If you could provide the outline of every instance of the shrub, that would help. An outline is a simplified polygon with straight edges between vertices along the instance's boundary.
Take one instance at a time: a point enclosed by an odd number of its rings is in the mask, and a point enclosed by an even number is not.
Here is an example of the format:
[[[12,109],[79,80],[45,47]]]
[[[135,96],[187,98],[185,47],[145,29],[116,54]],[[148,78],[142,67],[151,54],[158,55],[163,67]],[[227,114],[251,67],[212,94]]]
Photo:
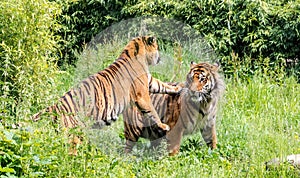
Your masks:
[[[57,18],[63,26],[57,34],[61,36],[64,41],[62,41],[61,56],[59,63],[59,65],[66,64],[72,64],[74,65],[77,59],[76,54],[78,51],[81,52],[84,44],[90,41],[92,37],[93,37],[112,24],[112,23],[117,22],[123,19],[123,16],[121,12],[125,2],[114,0],[105,1],[101,0],[82,0],[74,1],[56,0],[54,1],[62,5],[62,14]]]
[[[126,5],[122,10],[134,16],[153,15],[162,16],[168,18],[174,18],[182,21],[190,25],[199,31],[203,35],[219,56],[226,72],[224,73],[232,75],[236,70],[235,66],[239,65],[243,65],[249,69],[245,73],[252,74],[256,67],[260,66],[260,62],[255,60],[262,59],[267,59],[269,67],[273,68],[284,67],[281,60],[288,59],[295,61],[299,58],[300,50],[298,47],[300,36],[299,32],[300,22],[300,0],[292,1],[277,0],[269,1],[247,0],[213,1],[215,0],[203,1],[193,1],[185,0],[181,1],[167,0],[158,0],[152,1],[140,0],[133,4]]]
[[[292,1],[278,0],[265,1],[257,0],[240,0],[218,1],[213,0],[199,1],[158,0],[152,1],[143,0],[129,1],[122,2],[117,0],[103,1],[86,0],[76,1],[67,1],[55,0],[63,5],[63,14],[57,18],[62,22],[63,27],[58,34],[67,42],[62,49],[62,56],[60,63],[74,64],[77,59],[74,54],[78,51],[81,51],[83,45],[107,27],[122,20],[126,20],[133,17],[150,16],[169,18],[173,18],[190,25],[204,36],[208,42],[214,49],[218,55],[222,64],[225,68],[226,74],[231,75],[236,71],[235,66],[240,65],[248,67],[248,71],[243,71],[243,75],[251,75],[259,63],[257,59],[267,59],[271,68],[285,67],[285,60],[295,64],[299,58],[300,50],[297,46],[300,38],[299,29],[300,24],[299,15],[299,0]],[[290,65],[286,68],[295,67],[295,65]]]
[[[55,64],[57,60],[56,52],[58,47],[57,42],[60,38],[53,33],[61,27],[56,22],[55,18],[60,12],[59,6],[55,3],[42,0],[16,0],[12,2],[9,0],[4,0],[0,2],[0,37],[1,41],[0,48],[0,70],[2,75],[0,77],[0,98],[1,104],[0,112],[6,119],[12,116],[18,116],[14,118],[23,117],[28,114],[32,104],[36,103],[40,103],[42,97],[46,96],[51,97],[50,91],[54,82],[53,80],[57,70]]]

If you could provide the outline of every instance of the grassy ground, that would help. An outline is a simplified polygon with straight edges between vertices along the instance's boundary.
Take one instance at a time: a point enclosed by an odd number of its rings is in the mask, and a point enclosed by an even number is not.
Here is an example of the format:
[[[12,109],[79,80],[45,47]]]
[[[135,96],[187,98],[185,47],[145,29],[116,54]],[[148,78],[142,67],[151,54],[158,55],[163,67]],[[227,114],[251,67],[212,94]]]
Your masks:
[[[275,157],[283,157],[290,154],[300,153],[300,85],[292,78],[286,78],[281,84],[272,82],[268,77],[258,75],[244,82],[226,79],[227,90],[220,104],[220,109],[218,115],[218,149],[211,151],[203,144],[200,134],[188,136],[183,140],[180,154],[173,157],[168,157],[163,145],[157,151],[152,151],[145,148],[144,144],[135,149],[133,154],[123,155],[124,139],[122,129],[122,118],[111,126],[101,130],[85,130],[81,133],[84,138],[83,144],[78,147],[78,156],[68,156],[69,147],[67,133],[62,130],[57,134],[50,120],[42,120],[37,123],[29,123],[21,129],[8,129],[2,126],[0,134],[1,141],[0,148],[1,165],[0,174],[10,176],[39,177],[219,177],[299,177],[300,171],[287,164],[266,172],[264,163]],[[57,87],[60,95],[81,78],[85,77],[96,70],[99,66],[93,68],[76,68],[68,75],[62,75],[61,82]],[[113,60],[119,52],[118,50],[106,48]],[[184,80],[186,72],[182,72],[177,80]],[[183,64],[182,71],[187,71],[187,65]],[[162,79],[167,79],[172,76],[163,76]],[[159,69],[154,74],[160,76]],[[143,139],[141,143],[147,143]],[[169,65],[166,61],[164,65]],[[102,62],[101,66],[106,64]]]

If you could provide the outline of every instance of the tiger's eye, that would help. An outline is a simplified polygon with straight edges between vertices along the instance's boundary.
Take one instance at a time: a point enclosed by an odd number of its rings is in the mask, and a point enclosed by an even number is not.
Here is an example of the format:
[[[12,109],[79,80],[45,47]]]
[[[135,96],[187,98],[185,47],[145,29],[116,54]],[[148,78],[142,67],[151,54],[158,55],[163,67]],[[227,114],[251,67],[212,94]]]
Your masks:
[[[198,80],[201,82],[204,82],[206,79],[206,77],[202,77]]]

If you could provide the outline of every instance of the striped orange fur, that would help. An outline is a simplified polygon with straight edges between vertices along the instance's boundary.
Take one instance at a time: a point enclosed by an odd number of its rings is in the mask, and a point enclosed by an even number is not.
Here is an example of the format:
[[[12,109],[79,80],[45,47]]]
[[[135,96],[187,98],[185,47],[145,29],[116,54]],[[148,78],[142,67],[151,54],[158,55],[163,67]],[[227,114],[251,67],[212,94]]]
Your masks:
[[[184,134],[189,134],[195,132],[200,131],[204,140],[210,148],[215,149],[217,144],[216,127],[216,118],[217,106],[219,98],[222,94],[225,88],[225,84],[218,74],[219,65],[217,64],[212,65],[208,63],[201,63],[197,64],[192,62],[191,64],[189,73],[187,74],[186,81],[182,83],[172,83],[173,86],[185,87],[180,94],[151,94],[152,102],[160,117],[162,122],[170,126],[171,130],[167,132],[162,132],[155,127],[154,123],[149,120],[145,120],[138,108],[134,106],[125,110],[123,114],[126,143],[125,152],[130,152],[137,141],[141,137],[149,139],[155,144],[159,143],[162,138],[166,138],[170,155],[174,155],[179,152],[181,139]]]
[[[152,77],[149,71],[149,65],[155,65],[160,61],[158,49],[158,45],[155,37],[147,36],[133,38],[125,47],[121,54],[116,60],[115,62],[105,69],[83,80],[77,88],[72,89],[62,96],[57,104],[49,107],[34,115],[32,118],[35,122],[40,119],[43,113],[50,113],[55,121],[60,121],[62,125],[68,128],[72,128],[79,125],[86,125],[80,118],[83,117],[92,117],[94,122],[94,127],[101,127],[105,125],[109,125],[118,118],[118,116],[129,105],[136,105],[145,118],[153,120],[161,130],[169,130],[169,126],[161,122],[159,117],[151,102],[150,96],[149,92],[154,93],[178,93],[182,88],[175,86],[170,86]]]

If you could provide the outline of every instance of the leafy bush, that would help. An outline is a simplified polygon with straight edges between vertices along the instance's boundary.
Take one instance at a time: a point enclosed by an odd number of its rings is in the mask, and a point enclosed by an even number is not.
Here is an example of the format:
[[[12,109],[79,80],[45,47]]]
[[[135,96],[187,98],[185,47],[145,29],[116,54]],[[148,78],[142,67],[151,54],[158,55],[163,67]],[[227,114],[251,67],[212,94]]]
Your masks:
[[[114,0],[105,1],[101,0],[80,0],[76,1],[72,0],[64,1],[66,0],[56,0],[54,1],[62,5],[62,14],[57,17],[62,25],[62,27],[57,34],[61,36],[65,40],[61,42],[62,46],[61,51],[61,57],[58,65],[67,64],[75,64],[76,60],[77,60],[76,55],[77,52],[81,52],[86,42],[87,43],[95,36],[107,27],[111,25],[112,23],[117,22],[123,19],[123,16],[121,12],[125,2]]]
[[[57,42],[60,36],[55,36],[54,32],[60,28],[54,18],[60,13],[60,7],[55,3],[42,0],[16,0],[13,2],[9,0],[4,0],[0,2],[0,38],[1,42],[0,47],[0,69],[1,73],[0,80],[0,98],[1,104],[0,112],[4,117],[17,116],[23,118],[30,113],[30,108],[32,104],[41,102],[41,96],[46,97],[46,99],[50,99],[52,95],[50,93],[54,81],[53,80],[57,70],[55,64],[57,60],[56,53],[58,46]]]
[[[247,73],[251,73],[260,63],[255,60],[269,58],[268,66],[274,69],[279,66],[283,66],[282,60],[287,59],[295,61],[299,58],[300,50],[298,47],[300,36],[299,32],[300,24],[300,0],[293,1],[273,0],[274,1],[242,0],[218,1],[211,0],[203,1],[193,1],[185,0],[181,1],[167,0],[158,0],[152,1],[140,0],[135,3],[127,5],[122,10],[134,16],[154,15],[177,19],[189,24],[200,32],[204,36],[220,57],[222,63],[226,74],[232,74],[236,71],[235,66],[241,64],[248,68]]]
[[[274,68],[282,67],[291,68],[295,67],[296,62],[299,58],[300,50],[297,46],[300,38],[299,30],[300,22],[299,18],[300,14],[299,0],[291,1],[278,0],[266,1],[239,0],[221,1],[208,0],[204,1],[174,0],[161,0],[149,1],[145,0],[127,1],[122,2],[117,0],[103,1],[86,0],[76,1],[67,1],[55,0],[62,5],[63,14],[58,17],[63,26],[58,34],[67,42],[63,44],[62,53],[62,57],[59,62],[61,64],[65,63],[74,64],[77,59],[75,55],[76,51],[81,51],[84,44],[88,42],[96,35],[106,28],[117,22],[124,20],[145,16],[152,16],[176,19],[190,25],[203,35],[219,56],[221,63],[223,64],[226,74],[231,75],[237,71],[234,66],[241,65],[248,67],[248,71],[243,71],[242,75],[252,75],[255,67],[261,65],[255,60],[268,58],[269,63],[268,66]],[[286,60],[293,64],[286,66]]]

